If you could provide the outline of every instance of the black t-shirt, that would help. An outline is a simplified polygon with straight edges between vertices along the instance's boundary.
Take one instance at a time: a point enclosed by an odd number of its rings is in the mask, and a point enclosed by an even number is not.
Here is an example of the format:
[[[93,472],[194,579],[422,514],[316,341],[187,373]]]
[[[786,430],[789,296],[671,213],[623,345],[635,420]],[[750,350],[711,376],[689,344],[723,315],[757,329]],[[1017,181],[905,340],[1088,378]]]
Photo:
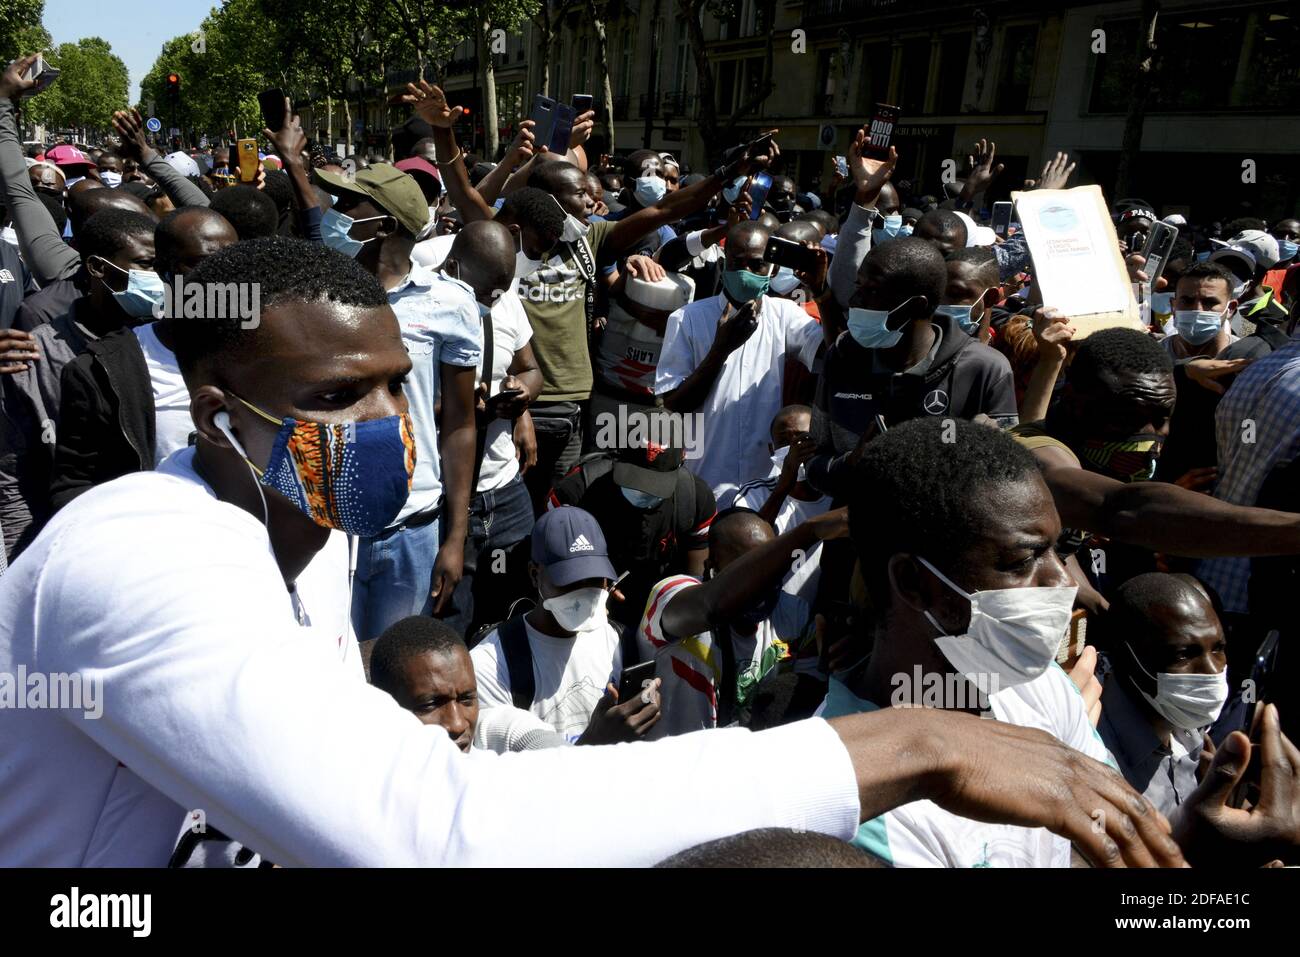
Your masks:
[[[20,257],[16,248],[6,241],[0,239],[0,329],[8,329],[13,327],[16,313],[27,295],[36,291],[37,287],[33,278],[28,272]]]
[[[61,279],[52,282],[26,298],[17,310],[12,323],[13,328],[30,331],[69,312],[73,304],[82,294],[78,289],[73,279]]]
[[[687,478],[694,486],[694,502],[681,505],[672,497],[653,509],[643,510],[630,505],[613,479],[612,470],[597,456],[588,459],[568,474],[550,493],[550,506],[570,505],[582,508],[594,516],[605,534],[612,564],[619,573],[629,572],[619,587],[627,600],[611,605],[611,616],[622,624],[635,626],[639,622],[652,586],[667,575],[686,571],[687,551],[707,547],[708,529],[716,512],[715,499],[708,485],[688,471],[678,484],[679,491]]]

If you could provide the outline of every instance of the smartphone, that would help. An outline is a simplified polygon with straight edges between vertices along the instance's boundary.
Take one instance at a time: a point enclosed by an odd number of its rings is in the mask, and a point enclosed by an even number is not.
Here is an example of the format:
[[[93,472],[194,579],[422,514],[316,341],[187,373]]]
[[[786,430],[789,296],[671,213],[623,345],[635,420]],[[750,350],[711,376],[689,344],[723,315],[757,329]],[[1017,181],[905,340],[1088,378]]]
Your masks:
[[[278,131],[283,127],[286,119],[285,96],[284,91],[280,88],[272,88],[258,94],[258,100],[265,127],[273,131]]]
[[[794,241],[774,236],[768,240],[763,257],[765,261],[780,266],[786,266],[798,272],[807,272],[816,268],[819,260],[816,250]]]
[[[567,153],[574,115],[574,108],[538,93],[535,97],[530,117],[534,123],[534,142],[538,147],[545,146],[553,153],[557,153],[561,156]]]
[[[846,157],[842,155],[833,157],[836,170],[839,176],[844,179],[849,179],[849,174]]]
[[[59,69],[51,66],[44,60],[43,56],[39,56],[23,76],[27,80],[36,80],[36,85],[22,94],[22,98],[33,96],[47,88],[56,80],[60,73]]]
[[[592,109],[594,104],[594,97],[590,94],[575,94],[572,99],[572,108],[576,116],[580,115]]]
[[[1008,237],[1010,224],[1014,205],[1011,201],[1000,201],[993,204],[992,215],[992,228],[996,236],[1004,239]]]
[[[1141,254],[1146,258],[1146,263],[1142,270],[1149,278],[1153,291],[1157,279],[1161,277],[1179,233],[1178,227],[1162,222],[1156,222],[1152,228]]]
[[[880,103],[875,105],[875,114],[867,130],[867,139],[864,154],[872,159],[883,160],[888,159],[890,142],[900,114],[900,109],[896,106]]]
[[[772,184],[772,177],[767,172],[760,172],[751,177],[748,190],[751,201],[751,211],[750,216],[751,220],[756,220],[761,216],[767,196]]]
[[[502,402],[511,400],[516,398],[525,391],[522,389],[510,389],[501,391],[496,394],[489,396],[485,401],[485,405],[488,411],[494,413],[496,406]]]
[[[654,659],[625,668],[622,672],[618,686],[618,702],[622,704],[640,694],[643,690],[655,677],[656,667]]]
[[[240,138],[237,143],[239,166],[239,175],[241,183],[252,183],[256,181],[260,164],[258,157],[257,144],[256,138]]]

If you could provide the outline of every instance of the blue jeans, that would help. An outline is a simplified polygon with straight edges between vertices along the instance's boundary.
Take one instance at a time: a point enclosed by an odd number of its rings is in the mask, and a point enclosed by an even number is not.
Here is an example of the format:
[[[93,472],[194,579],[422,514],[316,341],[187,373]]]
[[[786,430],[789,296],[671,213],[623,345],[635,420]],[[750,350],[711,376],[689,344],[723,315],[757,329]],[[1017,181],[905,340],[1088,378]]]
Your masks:
[[[475,494],[471,499],[463,576],[452,596],[453,609],[439,617],[469,639],[479,625],[499,622],[506,617],[510,606],[516,600],[532,592],[527,576],[527,546],[534,521],[534,515],[529,493],[521,477],[516,475],[509,483],[496,489]]]
[[[426,524],[410,527],[404,524],[387,530],[375,537],[359,539],[352,598],[352,620],[358,641],[376,638],[389,626],[406,617],[432,612],[432,575],[440,542],[440,520],[436,518]]]

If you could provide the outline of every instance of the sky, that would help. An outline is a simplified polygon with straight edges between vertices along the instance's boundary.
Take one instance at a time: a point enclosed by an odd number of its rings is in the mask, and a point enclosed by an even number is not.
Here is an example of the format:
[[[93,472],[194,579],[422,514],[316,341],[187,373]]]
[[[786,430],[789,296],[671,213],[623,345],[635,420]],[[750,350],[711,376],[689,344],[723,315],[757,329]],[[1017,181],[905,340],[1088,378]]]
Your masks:
[[[109,42],[114,53],[124,61],[130,74],[130,100],[134,103],[140,99],[139,84],[152,66],[166,40],[178,35],[195,31],[213,7],[219,5],[219,0],[121,0],[115,3],[104,0],[45,0],[43,23],[56,44],[76,41],[85,37],[98,36]]]

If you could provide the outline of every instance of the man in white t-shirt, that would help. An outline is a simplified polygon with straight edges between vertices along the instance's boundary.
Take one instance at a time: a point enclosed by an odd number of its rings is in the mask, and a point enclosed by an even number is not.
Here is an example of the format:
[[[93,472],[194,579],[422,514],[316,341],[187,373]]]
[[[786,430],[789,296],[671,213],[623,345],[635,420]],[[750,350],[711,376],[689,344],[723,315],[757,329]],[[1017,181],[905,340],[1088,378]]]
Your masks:
[[[565,505],[545,513],[533,527],[530,572],[541,603],[526,614],[501,623],[470,651],[478,681],[479,699],[484,709],[511,705],[532,712],[569,740],[585,744],[635,740],[645,735],[660,719],[658,695],[648,690],[640,699],[613,705],[617,695],[609,689],[617,683],[624,666],[619,630],[609,622],[607,606],[616,576],[601,527],[587,511]]]
[[[689,304],[670,315],[656,372],[655,391],[671,411],[703,415],[703,435],[697,450],[688,455],[687,466],[709,484],[718,499],[765,471],[771,457],[764,435],[782,404],[786,360],[795,358],[811,371],[823,341],[821,326],[794,302],[767,295],[773,266],[763,259],[769,233],[755,222],[741,222],[728,231],[722,295]]]
[[[401,383],[412,365],[382,287],[359,264],[318,244],[271,237],[237,244],[210,257],[194,272],[194,281],[259,283],[263,315],[255,330],[217,317],[176,322],[176,353],[190,390],[198,444],[155,471],[126,476],[87,492],[58,514],[0,580],[0,685],[8,701],[21,687],[27,707],[0,707],[0,866],[162,865],[192,809],[202,810],[208,824],[279,865],[645,865],[707,840],[760,827],[794,827],[849,838],[859,821],[882,813],[905,797],[931,797],[985,818],[1049,823],[1085,845],[1094,861],[1112,860],[1108,836],[1094,834],[1089,809],[1107,809],[1118,823],[1108,832],[1126,859],[1178,862],[1155,817],[1138,814],[1136,834],[1117,827],[1132,791],[1091,762],[1065,754],[1047,737],[934,713],[806,721],[759,733],[725,730],[630,748],[556,748],[533,756],[462,755],[441,728],[429,728],[359,677],[346,627],[347,569],[332,528],[363,535],[382,527],[401,509],[416,455]],[[637,781],[638,802],[599,800],[611,781]],[[306,708],[284,690],[304,686],[326,707]],[[309,582],[320,560],[332,562],[323,592]],[[326,454],[340,456],[342,472],[322,468]]]
[[[441,726],[464,754],[473,747],[502,753],[565,746],[570,742],[533,714],[507,705],[486,710],[480,722],[480,714],[476,673],[463,637],[445,622],[425,616],[411,616],[390,626],[373,644],[369,659],[369,677],[372,684],[391,695],[396,702],[427,725]]]
[[[509,614],[509,603],[528,588],[526,542],[536,516],[522,474],[536,462],[536,440],[528,405],[541,393],[542,376],[530,344],[532,330],[517,291],[517,275],[495,300],[483,321],[485,350],[490,335],[492,346],[490,388],[483,385],[480,369],[477,408],[481,460],[476,485],[470,502],[463,575],[452,596],[453,613],[443,618],[464,634],[472,634],[480,624],[501,620]],[[435,237],[417,244],[431,268],[440,267],[457,237],[450,235]]]
[[[864,662],[833,676],[820,715],[834,716],[888,708],[940,708],[971,713],[1048,732],[1076,750],[1115,766],[1091,724],[1079,690],[1055,661],[1058,646],[1066,636],[1077,587],[1054,547],[1061,523],[1032,456],[1002,432],[957,420],[956,441],[950,441],[939,418],[907,421],[868,444],[852,475],[849,522],[876,617],[872,655]],[[927,800],[901,806],[861,826],[853,842],[892,866],[987,867],[1070,867],[1070,843],[1043,829],[989,823],[946,811]]]

